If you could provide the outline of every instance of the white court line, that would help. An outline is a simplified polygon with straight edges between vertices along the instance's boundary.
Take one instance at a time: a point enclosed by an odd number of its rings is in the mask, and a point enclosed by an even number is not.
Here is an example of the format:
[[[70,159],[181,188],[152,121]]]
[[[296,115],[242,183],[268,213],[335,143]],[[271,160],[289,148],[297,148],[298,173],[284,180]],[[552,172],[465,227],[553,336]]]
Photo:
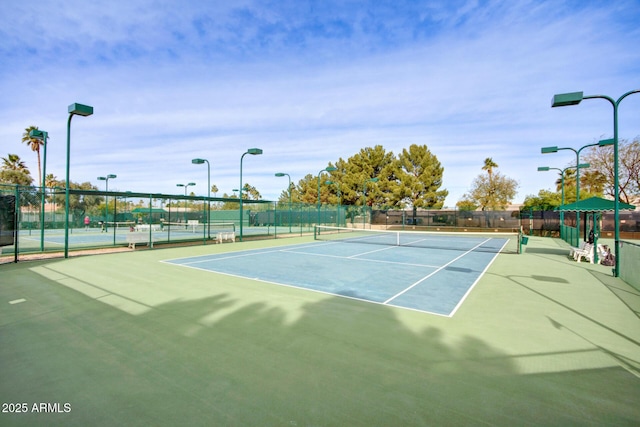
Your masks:
[[[480,243],[473,248],[462,254],[434,271],[408,287],[385,301],[383,304],[387,304],[391,301],[407,292],[419,284],[427,279],[445,268],[454,262],[472,252],[477,248],[492,239],[487,239]]]
[[[229,259],[237,257],[242,257],[251,255],[257,252],[258,254],[274,252],[283,250],[282,248],[301,246],[301,248],[315,246],[319,245],[311,243],[300,246],[299,244],[294,244],[286,245],[264,249],[248,249],[229,252],[215,253],[207,255],[193,256],[182,257],[165,260],[161,260],[160,262],[165,262],[177,265],[188,265],[194,263],[198,263],[221,259]],[[182,264],[178,264],[178,261],[188,259],[198,259],[191,262],[186,262]],[[229,253],[229,256],[221,258],[217,256],[225,253]]]
[[[356,259],[352,257],[364,255],[373,252],[394,248],[393,246],[389,248],[381,249],[347,257],[334,255],[303,252],[299,252],[295,250],[289,249],[272,248],[269,250],[260,250],[244,251],[235,255],[231,254],[228,256],[220,257],[215,254],[204,256],[204,258],[188,262],[174,262],[176,259],[160,261],[177,265],[191,265],[213,261],[221,261],[257,255],[271,254],[277,252],[282,252],[299,254],[311,256],[326,257],[342,259]],[[360,261],[408,266],[432,268],[438,268],[439,265],[409,263],[381,260],[357,259]],[[313,246],[316,247],[319,245],[307,245],[300,248]],[[182,259],[188,259],[188,257]]]
[[[383,247],[385,248],[369,251],[362,253],[357,254],[347,257],[348,258],[354,258],[365,255],[378,252],[387,250],[392,249],[398,247],[396,246],[392,246],[388,247]]]
[[[210,273],[214,273],[227,276],[256,281],[263,283],[311,292],[358,301],[371,304],[384,305],[388,307],[392,307],[444,317],[451,317],[445,314],[412,308],[398,305],[388,304],[364,298],[360,298],[352,296],[316,289],[312,287],[307,287],[303,285],[297,285],[289,284],[267,280],[256,277],[245,276],[237,274],[217,271],[206,268],[198,267],[185,264],[172,264],[179,267],[185,267]],[[171,263],[170,261],[160,261],[162,262]]]
[[[175,262],[176,260],[172,260],[160,261],[178,265],[190,265],[208,262],[213,261],[219,261],[238,258],[246,257],[250,256],[266,254],[270,253],[277,252],[277,250],[267,250],[263,251],[257,250],[249,253],[243,250],[242,253],[222,257],[218,257],[214,254],[196,258],[204,258],[188,262],[180,263]],[[194,256],[190,258],[195,258]]]
[[[335,255],[325,254],[320,254],[305,252],[300,252],[293,250],[282,250],[282,252],[292,253],[313,256],[334,258],[341,259],[354,259],[358,261],[370,262],[375,263],[383,263],[397,265],[406,266],[423,267],[432,268],[436,268],[441,267],[438,265],[422,264],[393,261],[382,260],[366,259],[354,258],[355,256],[359,256],[364,254],[360,254],[348,257]],[[373,252],[378,252],[376,251],[370,251]]]
[[[465,293],[458,303],[451,312],[450,315],[452,317],[463,303],[476,285],[488,269],[497,258],[497,256],[504,248],[508,244],[505,242],[501,248],[496,253],[489,263],[487,263],[486,267],[480,274],[474,282]]]

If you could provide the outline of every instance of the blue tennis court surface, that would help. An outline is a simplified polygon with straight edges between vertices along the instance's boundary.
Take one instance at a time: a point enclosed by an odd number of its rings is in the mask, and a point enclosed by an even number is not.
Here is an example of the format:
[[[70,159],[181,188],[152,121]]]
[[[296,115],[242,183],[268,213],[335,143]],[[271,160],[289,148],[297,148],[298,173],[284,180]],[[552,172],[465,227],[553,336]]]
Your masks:
[[[169,260],[165,262],[177,265],[267,282],[272,284],[289,286],[376,303],[416,310],[446,316],[452,316],[498,253],[475,249],[491,244],[499,248],[504,244],[504,239],[486,239],[480,244],[465,251],[457,250],[435,249],[336,242],[321,242],[264,249],[241,251]]]
[[[126,245],[128,236],[134,231],[149,235],[155,244],[171,241],[198,240],[204,239],[207,232],[206,225],[200,224],[196,226],[186,224],[169,227],[163,227],[159,225],[152,227],[150,235],[148,226],[139,226],[131,227],[127,225],[119,227],[110,227],[105,231],[95,227],[87,229],[81,228],[69,229],[68,239],[70,247],[91,246],[102,246],[114,244]],[[19,230],[19,244],[21,248],[38,247],[42,241],[45,247],[52,249],[64,247],[65,241],[64,229],[46,229],[42,240],[39,228],[31,230]],[[212,236],[221,231],[235,231],[234,224],[212,224],[210,231]],[[251,234],[253,228],[244,233]]]

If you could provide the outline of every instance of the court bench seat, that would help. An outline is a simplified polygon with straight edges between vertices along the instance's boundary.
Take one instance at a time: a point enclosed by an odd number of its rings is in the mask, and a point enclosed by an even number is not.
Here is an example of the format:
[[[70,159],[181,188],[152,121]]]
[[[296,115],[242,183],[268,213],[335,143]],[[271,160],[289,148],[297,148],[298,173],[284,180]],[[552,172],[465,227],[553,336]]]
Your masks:
[[[218,231],[216,240],[218,243],[222,243],[226,241],[229,242],[235,242],[235,232],[231,231],[232,232],[219,232]]]
[[[143,244],[148,245],[150,240],[150,236],[148,232],[129,232],[126,239],[128,244],[128,248],[135,249],[136,244]]]
[[[581,241],[578,247],[570,247],[569,256],[570,257],[575,258],[576,254],[576,252],[580,252],[584,251],[585,247],[585,245],[588,243],[585,241]]]

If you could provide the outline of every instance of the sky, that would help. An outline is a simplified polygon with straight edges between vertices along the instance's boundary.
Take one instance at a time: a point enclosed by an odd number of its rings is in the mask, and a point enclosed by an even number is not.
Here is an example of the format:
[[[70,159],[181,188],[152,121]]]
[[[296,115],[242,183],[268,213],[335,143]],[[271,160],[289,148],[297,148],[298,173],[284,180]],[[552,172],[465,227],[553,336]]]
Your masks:
[[[187,191],[207,195],[207,166],[191,164],[193,158],[206,158],[211,164],[211,182],[220,189],[216,195],[231,194],[240,184],[240,158],[250,148],[261,148],[264,155],[243,157],[243,182],[255,186],[266,200],[276,200],[288,185],[287,178],[274,177],[276,172],[288,173],[295,184],[307,174],[316,175],[331,162],[349,158],[364,148],[379,145],[396,155],[413,144],[426,145],[444,167],[443,186],[449,193],[444,206],[453,207],[470,188],[488,156],[498,165],[496,171],[519,182],[516,204],[544,189],[555,190],[556,172],[537,172],[538,165],[562,168],[575,163],[575,154],[568,150],[542,155],[541,146],[578,148],[613,136],[613,107],[604,99],[589,99],[573,107],[550,108],[555,93],[583,91],[585,95],[607,95],[615,100],[640,85],[640,0],[593,1],[589,0],[375,0],[371,1],[339,0],[222,1],[112,0],[106,2],[78,0],[2,0],[0,7],[0,157],[17,153],[38,180],[36,154],[20,141],[25,128],[33,125],[50,133],[46,169],[60,180],[65,178],[68,105],[78,103],[95,107],[92,117],[73,116],[71,128],[70,181],[88,181],[102,189],[105,183],[96,177],[117,174],[109,183],[109,190],[175,194],[185,194],[176,184],[197,183]],[[619,138],[631,139],[640,136],[640,93],[624,99],[619,107]]]

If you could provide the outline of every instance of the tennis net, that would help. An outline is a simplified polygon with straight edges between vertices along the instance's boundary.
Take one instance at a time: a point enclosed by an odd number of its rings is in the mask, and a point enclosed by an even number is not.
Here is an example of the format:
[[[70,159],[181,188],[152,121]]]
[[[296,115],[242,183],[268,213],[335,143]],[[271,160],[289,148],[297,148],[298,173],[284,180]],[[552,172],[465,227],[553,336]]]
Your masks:
[[[213,233],[223,231],[235,231],[235,223],[229,222],[230,223],[220,222],[212,222],[211,224],[192,222],[185,222],[177,223],[163,222],[161,225],[161,231],[169,231],[173,233],[177,232],[202,234],[209,230]]]
[[[314,240],[352,243],[416,247],[447,250],[501,253],[520,253],[520,233],[516,232],[450,232],[428,231],[399,231],[363,229],[327,226],[314,226]]]
[[[98,223],[102,228],[106,228],[108,229],[113,228],[120,229],[128,231],[130,231],[131,228],[135,226],[135,222],[133,221],[123,221],[119,222],[107,221],[102,221]]]

